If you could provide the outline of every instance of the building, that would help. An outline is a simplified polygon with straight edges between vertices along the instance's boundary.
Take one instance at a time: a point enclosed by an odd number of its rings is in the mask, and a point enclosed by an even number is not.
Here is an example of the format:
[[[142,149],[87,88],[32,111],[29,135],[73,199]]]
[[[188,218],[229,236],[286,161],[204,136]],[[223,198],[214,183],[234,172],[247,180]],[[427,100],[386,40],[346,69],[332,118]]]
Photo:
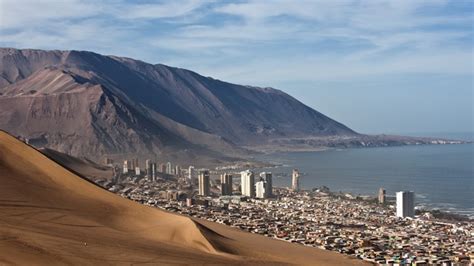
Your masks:
[[[414,217],[414,192],[410,191],[401,191],[396,193],[396,216],[399,217]]]
[[[210,194],[210,175],[208,170],[204,170],[199,173],[199,195],[204,196],[209,196]]]
[[[172,166],[171,162],[167,162],[166,167],[166,172],[165,170],[166,174],[167,174],[171,175],[172,173]]]
[[[136,168],[137,167],[139,167],[138,163],[138,159],[136,158],[131,160],[131,165],[128,166],[130,166],[129,169],[133,169],[132,170]]]
[[[300,184],[299,179],[300,177],[298,169],[293,169],[292,176],[292,190],[297,191],[301,190],[300,189]]]
[[[259,180],[261,181],[256,182],[255,186],[256,194],[256,198],[266,198],[266,194],[267,195],[265,186],[266,182],[262,179]]]
[[[221,174],[220,178],[221,184],[221,191],[222,195],[232,195],[233,187],[232,176],[231,174],[223,173],[225,174]]]
[[[113,165],[114,161],[115,160],[106,157],[105,159],[104,157],[104,164],[108,166],[109,166]]]
[[[162,163],[161,162],[159,169],[160,172],[162,173],[166,173],[166,164]]]
[[[384,188],[380,188],[379,190],[378,197],[378,203],[381,204],[385,204],[386,200],[386,192]]]
[[[139,176],[141,173],[140,168],[139,167],[135,167],[135,175]]]
[[[189,166],[188,171],[188,179],[191,184],[192,182],[192,181],[195,177],[195,170],[194,166]]]
[[[269,198],[273,197],[273,192],[272,177],[272,173],[270,172],[264,172],[260,173],[260,178],[264,180],[265,182],[265,198]]]
[[[248,170],[241,172],[241,189],[242,195],[247,196],[252,198],[255,197],[254,173],[252,171]]]
[[[145,162],[145,175],[149,177],[151,177],[151,160],[149,159],[148,158]]]
[[[123,173],[126,174],[128,173],[129,169],[131,170],[130,164],[128,160],[124,160],[123,167]]]
[[[150,163],[150,176],[152,180],[152,181],[156,181],[157,173],[157,164],[155,163]]]
[[[175,173],[176,177],[179,177],[177,178],[181,177],[181,167],[178,165],[176,165],[175,168]]]

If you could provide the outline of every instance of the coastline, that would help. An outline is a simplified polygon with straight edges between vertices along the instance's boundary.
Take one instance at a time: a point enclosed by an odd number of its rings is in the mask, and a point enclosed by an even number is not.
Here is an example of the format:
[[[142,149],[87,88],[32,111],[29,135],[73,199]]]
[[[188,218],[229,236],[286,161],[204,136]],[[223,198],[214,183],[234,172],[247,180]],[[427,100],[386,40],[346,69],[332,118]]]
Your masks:
[[[474,214],[466,205],[466,199],[462,205],[449,200],[440,199],[439,196],[426,198],[427,195],[439,193],[435,190],[445,185],[433,186],[434,191],[427,192],[426,189],[420,190],[418,185],[414,187],[410,186],[410,177],[416,177],[424,182],[429,182],[430,173],[423,173],[423,167],[435,167],[436,177],[433,181],[439,182],[439,178],[444,177],[447,183],[450,176],[460,176],[451,170],[445,174],[437,169],[458,169],[459,158],[453,154],[448,161],[456,161],[456,166],[445,165],[444,153],[451,154],[458,149],[469,150],[473,142],[466,142],[462,144],[439,144],[411,145],[392,147],[375,147],[371,149],[361,148],[350,148],[342,149],[330,148],[314,151],[279,152],[267,153],[252,159],[269,164],[263,167],[248,167],[257,171],[269,171],[274,173],[275,185],[284,186],[290,183],[289,174],[292,168],[297,168],[303,173],[302,184],[303,188],[308,189],[322,185],[326,185],[337,190],[345,191],[357,195],[375,195],[378,187],[392,188],[391,193],[402,190],[414,190],[417,195],[417,202],[420,208],[435,212],[440,211],[448,216],[457,215],[473,218]],[[383,161],[385,155],[390,155],[385,161],[386,167],[378,168],[366,167],[369,164],[362,161],[370,160],[366,158],[360,159],[358,154],[371,158],[375,157]],[[349,156],[345,154],[354,154],[350,157],[361,161],[352,165],[345,165],[347,160],[344,160],[337,165],[327,165],[321,161],[327,162],[336,161]],[[417,157],[422,161],[411,161],[405,157],[417,151],[421,151]],[[429,161],[432,155],[428,152],[433,150],[437,152],[439,160],[434,163]],[[400,164],[398,160],[406,161],[407,166],[419,165],[409,170],[404,170],[405,164]],[[354,175],[358,181],[363,177],[370,177],[367,181],[361,180],[361,184],[352,182]],[[372,189],[365,188],[366,182],[371,182]],[[308,165],[300,160],[309,160],[305,157],[312,158]],[[347,184],[342,184],[343,180],[352,180]],[[394,179],[404,184],[401,188]],[[338,186],[330,185],[335,182],[342,183]],[[445,204],[456,204],[447,208]],[[437,165],[440,159],[443,164]],[[233,168],[235,171],[244,169]],[[314,164],[320,165],[315,168]],[[469,154],[468,158],[473,157]],[[339,171],[340,167],[344,169]]]

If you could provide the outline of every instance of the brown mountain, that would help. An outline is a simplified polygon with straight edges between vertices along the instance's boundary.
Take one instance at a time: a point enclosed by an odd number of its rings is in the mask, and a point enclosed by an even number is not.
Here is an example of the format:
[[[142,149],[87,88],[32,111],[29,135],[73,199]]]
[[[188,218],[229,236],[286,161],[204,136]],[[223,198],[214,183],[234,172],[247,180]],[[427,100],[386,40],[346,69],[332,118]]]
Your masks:
[[[238,147],[272,142],[276,139],[334,136],[357,136],[354,131],[310,108],[280,90],[237,85],[202,76],[191,71],[158,64],[154,65],[127,58],[100,55],[92,52],[72,51],[21,50],[5,48],[0,50],[0,128],[29,139],[32,144],[47,147],[76,156],[85,156],[96,159],[104,155],[120,157],[129,154],[164,157],[176,160],[191,161],[201,158],[216,158],[227,159],[244,155],[246,151]]]
[[[168,265],[172,264],[187,265],[195,264],[232,265],[365,265],[362,261],[349,258],[336,253],[284,242],[245,232],[222,225],[165,212],[155,208],[144,206],[111,193],[67,170],[38,151],[0,130],[0,265],[124,265],[137,264]]]

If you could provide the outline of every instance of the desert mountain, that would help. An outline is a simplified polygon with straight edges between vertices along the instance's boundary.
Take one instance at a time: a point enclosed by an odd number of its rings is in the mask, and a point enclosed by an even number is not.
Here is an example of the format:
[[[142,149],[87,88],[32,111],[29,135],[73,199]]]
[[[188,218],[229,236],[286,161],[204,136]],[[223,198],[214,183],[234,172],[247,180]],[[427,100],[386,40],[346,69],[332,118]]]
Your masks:
[[[159,264],[235,264],[276,265],[287,264],[336,265],[363,264],[363,262],[330,252],[283,242],[244,232],[221,225],[172,214],[136,203],[106,191],[64,168],[36,150],[4,132],[0,132],[0,264],[39,265],[72,264],[76,265]]]
[[[158,64],[154,65],[124,57],[106,56],[86,51],[60,51],[22,50],[3,48],[0,52],[0,128],[12,133],[29,139],[31,144],[50,148],[76,156],[86,156],[94,159],[106,155],[110,157],[137,153],[161,157],[172,156],[176,159],[192,161],[197,158],[229,158],[224,155],[241,156],[247,152],[240,147],[266,144],[279,144],[275,140],[287,140],[312,137],[359,136],[354,131],[314,110],[281,91],[275,89],[236,85],[200,75],[191,71]]]

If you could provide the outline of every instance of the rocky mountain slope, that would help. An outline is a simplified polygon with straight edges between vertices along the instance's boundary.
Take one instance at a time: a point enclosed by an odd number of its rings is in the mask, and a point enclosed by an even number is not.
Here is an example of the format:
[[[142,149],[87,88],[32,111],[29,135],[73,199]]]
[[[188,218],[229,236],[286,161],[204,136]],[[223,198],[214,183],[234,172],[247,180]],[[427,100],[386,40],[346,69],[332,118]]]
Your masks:
[[[188,160],[202,156],[209,158],[223,158],[238,157],[247,153],[240,146],[265,143],[273,139],[315,136],[353,136],[358,134],[347,127],[306,106],[280,90],[237,85],[201,76],[191,71],[162,65],[154,65],[127,58],[100,55],[92,52],[70,51],[21,50],[5,48],[0,50],[0,128],[29,139],[32,144],[43,146],[74,155],[96,158],[106,155],[111,157],[138,153],[145,155],[171,156]]]

